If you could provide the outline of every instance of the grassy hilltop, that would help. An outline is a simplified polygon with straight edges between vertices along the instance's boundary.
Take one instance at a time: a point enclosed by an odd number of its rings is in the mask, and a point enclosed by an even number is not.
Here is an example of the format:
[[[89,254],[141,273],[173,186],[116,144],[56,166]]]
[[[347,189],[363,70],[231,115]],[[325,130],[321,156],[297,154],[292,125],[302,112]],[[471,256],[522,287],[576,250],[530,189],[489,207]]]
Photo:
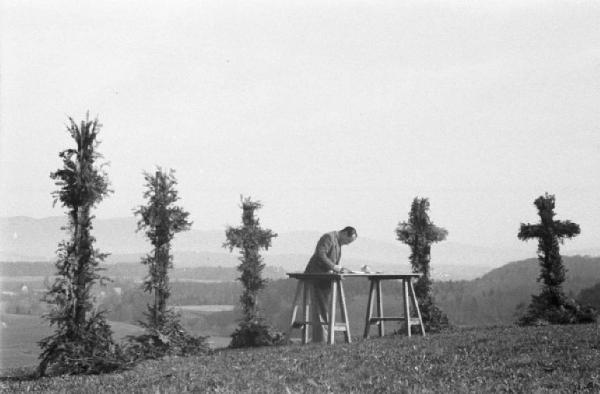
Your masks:
[[[499,327],[462,330],[424,337],[393,337],[377,338],[332,346],[294,345],[281,347],[238,350],[222,349],[204,357],[174,358],[145,362],[128,371],[96,376],[65,376],[35,380],[13,380],[5,378],[0,383],[1,391],[17,392],[38,391],[95,393],[100,392],[271,392],[275,393],[296,392],[399,392],[423,391],[444,392],[485,392],[506,391],[529,392],[541,391],[580,392],[600,392],[600,333],[597,325],[577,325],[579,326]]]

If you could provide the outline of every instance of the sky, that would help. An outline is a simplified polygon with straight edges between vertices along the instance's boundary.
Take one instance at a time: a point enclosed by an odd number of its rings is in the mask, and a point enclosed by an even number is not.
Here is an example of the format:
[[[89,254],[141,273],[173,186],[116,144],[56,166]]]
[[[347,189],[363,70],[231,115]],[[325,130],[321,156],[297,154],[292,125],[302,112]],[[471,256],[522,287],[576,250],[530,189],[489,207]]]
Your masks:
[[[52,205],[51,192],[56,188],[48,175],[60,167],[59,152],[72,145],[65,127],[69,116],[79,121],[89,113],[103,124],[99,150],[110,164],[108,174],[114,194],[100,204],[95,213],[100,218],[129,216],[143,201],[143,171],[154,171],[156,165],[175,169],[182,206],[190,212],[195,229],[219,229],[240,223],[240,194],[263,202],[259,215],[262,225],[278,232],[301,230],[329,231],[353,224],[361,236],[394,242],[397,223],[407,219],[413,197],[429,197],[433,222],[449,230],[448,240],[476,245],[517,247],[519,223],[539,221],[533,201],[546,192],[555,195],[557,219],[579,222],[583,234],[568,243],[573,248],[600,247],[600,2],[594,1],[168,1],[1,1],[0,8],[0,216],[60,216],[65,210]]]

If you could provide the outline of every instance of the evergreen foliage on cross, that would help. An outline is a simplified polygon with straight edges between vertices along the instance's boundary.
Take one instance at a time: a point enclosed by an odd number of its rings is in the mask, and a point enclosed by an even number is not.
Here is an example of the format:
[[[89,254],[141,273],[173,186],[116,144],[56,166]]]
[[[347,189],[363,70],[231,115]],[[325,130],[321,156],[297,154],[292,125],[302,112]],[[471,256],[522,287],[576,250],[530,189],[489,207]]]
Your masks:
[[[139,206],[134,212],[138,218],[137,231],[143,230],[147,238],[153,246],[153,251],[142,259],[142,263],[148,266],[149,273],[143,284],[145,292],[154,292],[154,304],[148,307],[151,324],[159,328],[163,316],[166,310],[166,302],[170,295],[170,290],[168,270],[173,267],[173,257],[171,253],[171,243],[176,233],[189,230],[192,224],[188,219],[189,215],[181,206],[174,205],[180,198],[176,188],[177,182],[173,170],[166,171],[158,167],[154,175],[144,172],[145,185],[146,189],[143,195],[148,204]]]
[[[90,212],[96,205],[112,192],[109,188],[109,181],[104,168],[105,164],[98,162],[103,157],[97,150],[99,143],[98,136],[101,126],[98,119],[90,120],[88,112],[85,120],[78,125],[70,116],[67,131],[75,143],[75,147],[66,149],[58,153],[64,166],[49,175],[59,189],[52,193],[55,205],[59,202],[67,211],[68,223],[64,230],[68,231],[69,239],[59,243],[57,251],[56,278],[42,299],[51,305],[50,311],[45,317],[55,329],[54,333],[40,341],[41,352],[38,373],[43,376],[49,367],[56,373],[96,373],[117,368],[120,364],[112,336],[112,332],[102,312],[95,310],[92,294],[93,286],[109,279],[99,274],[102,269],[99,265],[107,255],[94,247],[95,239],[92,234],[94,216]]]
[[[538,197],[534,202],[541,220],[538,224],[527,224],[521,223],[518,238],[524,241],[538,238],[538,259],[541,269],[540,274],[537,280],[543,284],[540,295],[532,295],[532,300],[525,314],[519,318],[519,323],[525,325],[536,324],[541,321],[558,324],[586,322],[593,317],[593,313],[577,304],[574,300],[567,300],[562,287],[566,277],[566,271],[561,257],[559,244],[580,234],[580,226],[568,220],[564,221],[555,220],[555,196],[545,193],[545,195]]]
[[[538,257],[542,269],[538,280],[543,282],[544,286],[542,293],[549,305],[560,306],[564,301],[564,294],[562,290],[562,283],[564,282],[566,273],[559,250],[559,244],[564,242],[564,239],[570,239],[580,234],[580,229],[579,225],[568,220],[563,222],[558,220],[554,220],[555,196],[546,194],[537,198],[534,203],[538,210],[541,222],[537,224],[521,224],[518,239],[526,241],[538,238]]]
[[[264,323],[260,313],[258,298],[259,293],[266,285],[267,281],[262,276],[262,272],[265,266],[260,253],[261,249],[268,250],[277,234],[271,230],[261,228],[259,220],[255,215],[255,211],[262,208],[262,202],[254,201],[249,197],[245,198],[241,197],[242,219],[242,225],[236,228],[229,226],[226,230],[226,240],[222,246],[232,251],[236,247],[240,252],[240,264],[237,268],[241,273],[239,279],[243,286],[240,302],[243,313],[243,317],[239,327],[232,335],[232,347],[260,346],[280,343],[283,339],[281,335]]]
[[[408,245],[411,249],[410,260],[413,272],[422,274],[415,284],[415,291],[420,307],[426,330],[431,331],[438,331],[449,326],[447,316],[435,305],[431,291],[432,281],[430,273],[431,244],[445,240],[448,234],[446,229],[436,226],[431,220],[428,213],[430,206],[429,199],[415,197],[412,203],[408,221],[400,222],[396,229],[396,235],[398,240]]]
[[[415,291],[418,298],[423,300],[430,292],[431,283],[430,274],[431,244],[445,240],[448,233],[446,229],[436,226],[429,217],[430,204],[428,199],[415,197],[412,203],[408,221],[401,222],[396,229],[396,235],[398,240],[408,245],[411,249],[411,253],[409,257],[413,272],[423,274],[417,282],[415,286]]]
[[[133,359],[153,359],[169,355],[185,356],[205,353],[208,349],[205,338],[192,336],[183,328],[179,314],[166,306],[171,293],[168,272],[173,266],[173,257],[171,253],[171,242],[176,234],[191,229],[192,222],[188,220],[190,214],[175,203],[180,199],[176,186],[177,182],[173,168],[167,171],[158,166],[154,175],[144,171],[145,189],[143,194],[146,204],[138,207],[133,213],[138,217],[137,230],[143,231],[153,247],[152,252],[143,257],[141,263],[148,266],[148,274],[143,283],[144,292],[154,293],[154,304],[148,305],[147,322],[139,322],[145,330],[144,334],[129,337],[128,356]]]

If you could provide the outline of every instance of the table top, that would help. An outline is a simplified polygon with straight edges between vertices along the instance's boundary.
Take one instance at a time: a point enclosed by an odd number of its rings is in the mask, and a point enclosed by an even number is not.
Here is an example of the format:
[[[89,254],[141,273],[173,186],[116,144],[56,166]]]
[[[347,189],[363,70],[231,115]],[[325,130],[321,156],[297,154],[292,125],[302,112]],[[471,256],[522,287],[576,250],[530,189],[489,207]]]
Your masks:
[[[293,272],[287,274],[290,278],[301,279],[339,279],[357,277],[366,277],[372,279],[405,279],[421,277],[421,274],[413,273],[398,273],[388,272],[390,273],[381,272],[363,273],[365,272],[355,273],[315,273]]]

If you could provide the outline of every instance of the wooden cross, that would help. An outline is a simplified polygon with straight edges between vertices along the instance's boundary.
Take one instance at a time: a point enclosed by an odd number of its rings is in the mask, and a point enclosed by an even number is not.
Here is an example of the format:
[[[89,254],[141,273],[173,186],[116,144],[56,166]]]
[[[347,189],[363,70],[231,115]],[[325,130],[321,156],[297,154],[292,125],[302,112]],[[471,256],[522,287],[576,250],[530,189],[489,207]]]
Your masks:
[[[546,287],[542,292],[548,295],[547,300],[553,305],[561,305],[563,297],[561,286],[565,279],[565,270],[559,252],[559,243],[563,242],[565,238],[572,238],[580,233],[580,228],[578,224],[568,221],[562,221],[554,220],[555,197],[546,193],[545,196],[541,196],[536,199],[534,203],[538,210],[539,215],[541,219],[541,223],[537,224],[521,224],[518,238],[525,241],[536,238],[538,239],[538,255],[542,270],[538,281],[542,280]]]
[[[413,268],[413,272],[418,272],[424,274],[417,282],[416,286],[417,296],[421,299],[429,294],[430,282],[430,269],[429,265],[430,259],[431,244],[445,240],[448,234],[447,230],[437,226],[432,223],[427,213],[429,209],[429,202],[427,198],[415,198],[412,204],[408,222],[400,222],[396,230],[397,239],[405,243],[410,246],[412,252],[410,258]]]
[[[526,241],[537,237],[541,242],[545,240],[552,240],[555,236],[557,240],[562,243],[565,238],[572,238],[580,233],[580,228],[578,224],[567,221],[554,220],[555,196],[546,194],[536,199],[534,203],[538,210],[539,215],[541,219],[541,223],[537,224],[521,224],[520,230],[518,235],[519,239]]]

